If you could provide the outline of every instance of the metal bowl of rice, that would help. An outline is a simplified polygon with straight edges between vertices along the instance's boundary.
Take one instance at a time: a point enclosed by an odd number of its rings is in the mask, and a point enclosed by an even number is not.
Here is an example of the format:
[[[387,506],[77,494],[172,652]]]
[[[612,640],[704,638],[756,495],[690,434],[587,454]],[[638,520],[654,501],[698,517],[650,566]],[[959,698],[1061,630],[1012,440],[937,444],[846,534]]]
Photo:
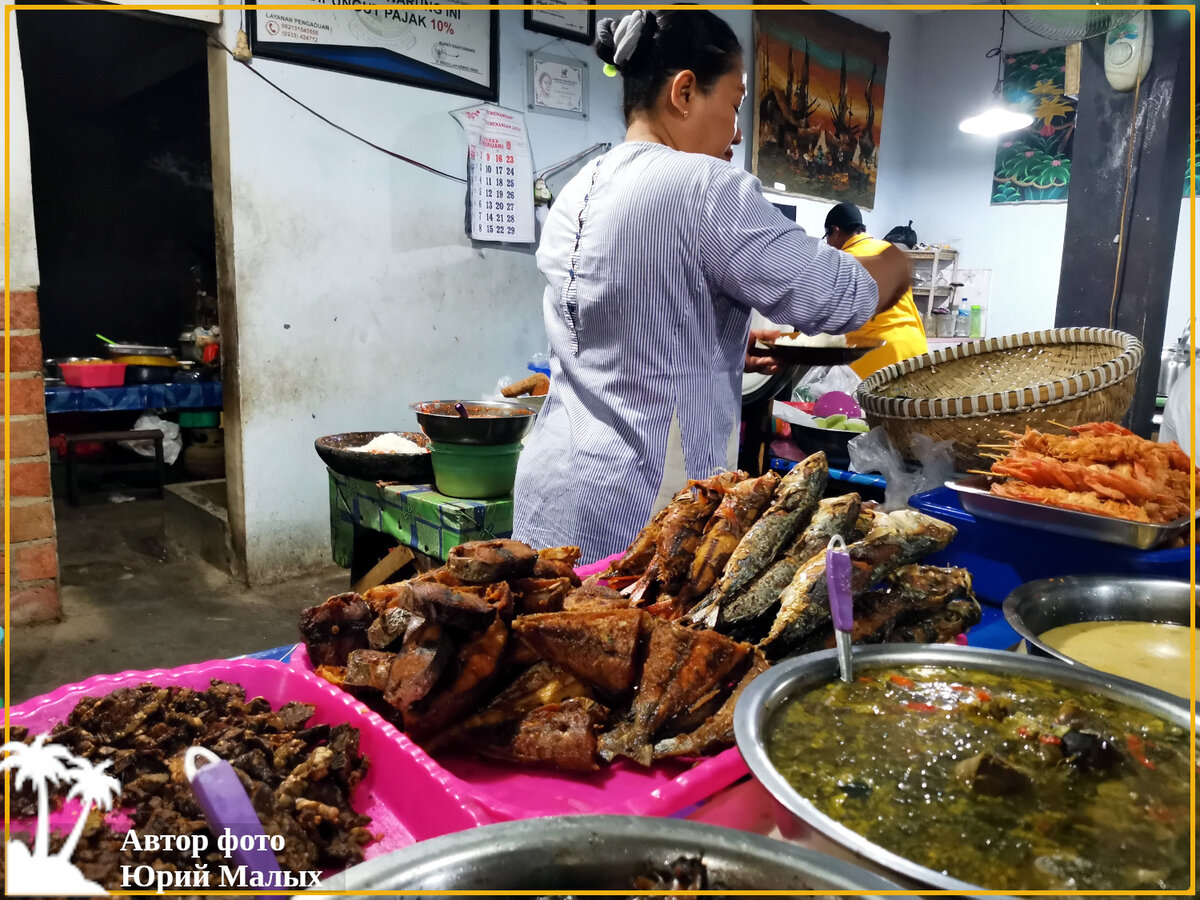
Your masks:
[[[350,432],[322,437],[315,441],[316,452],[329,469],[343,476],[374,482],[383,481],[411,484],[432,484],[433,476],[428,439],[424,434],[407,432]]]

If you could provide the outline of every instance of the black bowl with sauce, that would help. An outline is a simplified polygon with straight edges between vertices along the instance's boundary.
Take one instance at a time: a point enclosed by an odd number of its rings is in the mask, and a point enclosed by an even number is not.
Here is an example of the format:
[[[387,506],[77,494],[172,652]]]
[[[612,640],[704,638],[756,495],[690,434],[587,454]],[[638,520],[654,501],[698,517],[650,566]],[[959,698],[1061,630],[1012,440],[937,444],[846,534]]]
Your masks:
[[[534,410],[520,403],[505,401],[464,401],[445,400],[415,403],[411,406],[424,433],[433,441],[464,445],[498,445],[513,444],[522,440],[532,427],[536,417]],[[458,402],[466,409],[468,416],[463,418],[455,409]]]

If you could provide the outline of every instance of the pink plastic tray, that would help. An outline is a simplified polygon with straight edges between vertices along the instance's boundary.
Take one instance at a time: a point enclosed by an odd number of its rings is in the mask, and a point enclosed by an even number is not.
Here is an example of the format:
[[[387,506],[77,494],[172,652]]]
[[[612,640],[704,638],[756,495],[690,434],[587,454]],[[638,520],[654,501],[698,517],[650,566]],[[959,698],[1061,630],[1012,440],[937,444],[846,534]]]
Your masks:
[[[750,772],[735,747],[714,756],[696,761],[662,761],[647,769],[623,759],[590,775],[525,768],[468,756],[453,755],[425,758],[426,762],[497,818],[516,819],[569,814],[607,814],[670,815],[703,800]],[[291,656],[291,664],[309,673],[315,672],[302,643]],[[576,569],[581,579],[603,570],[616,555]]]
[[[435,760],[425,754],[424,761],[459,790],[476,801],[497,819],[514,819],[573,814],[608,814],[669,815],[697,803],[750,772],[735,747],[698,762],[662,761],[647,769],[623,759],[592,774],[575,774],[527,768],[463,755],[441,755]],[[290,663],[305,672],[315,672],[303,645],[298,645]]]
[[[214,678],[242,685],[248,698],[263,696],[275,709],[290,701],[312,704],[316,708],[310,723],[348,724],[360,730],[360,752],[370,761],[368,772],[351,797],[355,810],[371,817],[370,831],[382,837],[364,849],[367,860],[416,842],[495,821],[460,792],[459,785],[403,734],[350,695],[316,676],[279,662],[244,659],[202,663],[169,670],[132,671],[92,677],[11,708],[11,724],[27,727],[31,733],[47,732],[66,717],[83,697],[104,695],[116,689],[149,682],[162,687],[178,686],[204,690]],[[114,828],[128,827],[128,820],[120,816],[109,819]]]

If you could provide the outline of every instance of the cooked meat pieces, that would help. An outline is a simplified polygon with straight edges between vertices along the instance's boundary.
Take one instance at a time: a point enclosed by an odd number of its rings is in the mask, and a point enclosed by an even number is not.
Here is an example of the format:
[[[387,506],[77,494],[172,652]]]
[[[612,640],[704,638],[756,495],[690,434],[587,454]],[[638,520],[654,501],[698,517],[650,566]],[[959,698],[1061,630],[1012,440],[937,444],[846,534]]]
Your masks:
[[[418,741],[429,740],[471,711],[487,693],[498,676],[509,634],[508,626],[498,616],[485,632],[471,639],[461,646],[453,663],[453,674],[447,674],[448,684],[434,691],[430,695],[403,711],[403,728]]]
[[[627,608],[630,604],[630,599],[618,591],[606,586],[597,584],[584,584],[567,595],[563,602],[562,611],[582,611]]]
[[[355,650],[350,653],[342,683],[347,687],[359,687],[382,691],[387,689],[389,674],[397,654],[374,650]]]
[[[561,611],[564,601],[572,587],[572,580],[563,576],[551,578],[531,578],[514,580],[510,583],[517,615],[526,615]]]
[[[430,622],[409,631],[405,638],[401,649],[392,662],[384,691],[384,701],[396,708],[405,710],[428,695],[433,689],[454,656],[454,645],[440,625]]]
[[[732,745],[735,741],[733,718],[734,709],[742,691],[758,676],[770,667],[764,654],[755,648],[751,656],[749,666],[719,709],[692,732],[675,736],[657,743],[654,747],[654,755],[656,759],[665,757],[703,755]]]
[[[464,581],[472,583],[489,583],[531,575],[538,558],[537,552],[522,542],[505,539],[468,542],[452,549],[446,559],[446,567],[449,572]]]
[[[434,582],[422,582],[410,581],[385,587],[391,588],[388,609],[402,609],[428,620],[448,625],[467,631],[481,630],[487,627],[496,615],[496,608],[477,592],[453,588]]]
[[[652,738],[667,721],[700,701],[748,655],[752,648],[713,631],[695,631],[678,624],[652,618],[648,646],[640,680],[628,718],[601,738],[601,754],[606,760],[618,755],[629,756],[644,765],[649,765],[653,755]]]
[[[281,867],[290,871],[336,869],[362,861],[362,847],[373,839],[366,827],[370,819],[353,811],[349,798],[367,770],[367,762],[358,751],[358,731],[346,724],[305,727],[315,711],[312,705],[291,702],[274,711],[264,698],[247,699],[241,686],[215,680],[206,691],[146,684],[120,689],[104,696],[82,698],[63,723],[52,728],[52,740],[93,763],[112,762],[108,772],[121,780],[123,809],[139,832],[178,835],[206,832],[207,825],[182,772],[183,754],[190,745],[203,745],[231,763],[246,789],[267,833],[284,835],[286,848],[277,854]],[[88,878],[115,892],[122,890],[120,867],[141,865],[192,870],[201,863],[213,872],[229,861],[217,850],[215,838],[208,833],[210,852],[201,860],[176,850],[137,851],[121,847],[124,839],[95,815],[86,824],[73,860]],[[64,783],[52,799],[56,806],[63,799]],[[51,845],[61,845],[61,835]]]
[[[554,766],[570,770],[587,771],[596,768],[596,739],[607,714],[607,708],[592,702],[590,689],[568,672],[542,660],[531,666],[481,710],[427,743],[427,750],[464,749],[502,760]]]
[[[409,610],[397,607],[385,610],[368,628],[368,640],[370,648],[376,650],[386,649],[403,638],[409,627],[415,623],[424,624],[424,619]]]
[[[565,770],[587,772],[598,769],[597,736],[606,719],[608,709],[592,699],[572,698],[559,703],[549,704],[536,708],[519,719],[502,723],[493,733],[477,735],[472,748],[486,756],[525,764],[550,765]]]
[[[574,569],[581,555],[580,547],[568,546],[540,550],[532,572],[533,576],[537,578],[566,578],[570,581],[572,586],[577,586],[581,583]]]
[[[316,665],[346,666],[350,651],[369,648],[367,632],[376,615],[364,599],[357,594],[347,593],[333,597],[319,605],[301,612],[299,626],[310,660]]]
[[[636,672],[638,642],[649,615],[635,608],[597,611],[552,613],[521,617],[514,621],[513,630],[542,657],[570,671],[583,681],[596,687],[612,698],[622,696],[632,688]]]

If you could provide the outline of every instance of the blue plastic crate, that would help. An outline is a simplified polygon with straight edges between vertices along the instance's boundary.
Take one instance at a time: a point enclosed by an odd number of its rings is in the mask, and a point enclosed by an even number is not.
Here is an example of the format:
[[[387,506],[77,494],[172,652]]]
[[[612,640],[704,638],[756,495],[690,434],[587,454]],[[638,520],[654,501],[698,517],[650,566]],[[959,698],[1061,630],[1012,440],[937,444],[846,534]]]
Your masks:
[[[1011,592],[1022,584],[1039,579],[1072,575],[1125,574],[1187,580],[1190,576],[1190,548],[1149,551],[1083,539],[976,517],[963,510],[955,492],[945,487],[913,496],[908,504],[915,509],[958,527],[958,535],[946,550],[927,559],[930,564],[963,567],[973,573],[975,593],[981,600],[999,606]]]

